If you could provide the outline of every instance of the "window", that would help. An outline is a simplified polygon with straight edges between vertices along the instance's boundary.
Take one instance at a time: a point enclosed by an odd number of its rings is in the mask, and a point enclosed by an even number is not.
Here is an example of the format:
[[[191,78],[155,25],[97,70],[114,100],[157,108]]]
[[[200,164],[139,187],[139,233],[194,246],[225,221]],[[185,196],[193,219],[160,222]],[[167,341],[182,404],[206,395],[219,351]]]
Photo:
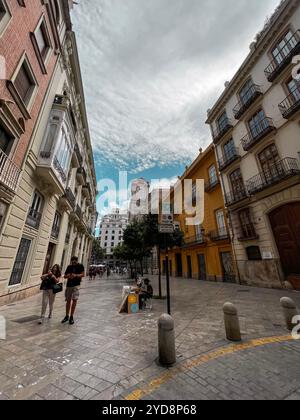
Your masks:
[[[14,139],[4,128],[0,126],[0,150],[1,150],[7,155],[9,155],[11,149],[13,144]]]
[[[58,127],[56,123],[53,123],[51,122],[48,127],[47,130],[46,136],[46,140],[42,150],[41,155],[44,158],[49,158],[51,155],[53,147],[54,142],[56,137],[57,129]]]
[[[199,241],[202,241],[203,239],[203,230],[201,225],[196,225],[195,228],[196,235],[196,239]],[[180,230],[180,226],[179,225],[178,230]]]
[[[22,238],[20,244],[14,265],[9,283],[9,286],[12,286],[16,285],[21,284],[26,264],[27,259],[29,252],[31,244],[31,241],[28,239]]]
[[[256,234],[254,226],[252,222],[252,220],[249,207],[248,209],[244,209],[239,212],[239,217],[242,235],[242,238],[246,239],[248,238],[252,238],[256,237]]]
[[[12,79],[9,83],[8,87],[11,93],[25,118],[29,119],[28,109],[30,109],[36,92],[37,92],[38,84],[35,77],[28,60],[25,54],[19,65]]]
[[[279,161],[279,157],[277,149],[275,144],[272,144],[272,145],[263,150],[263,152],[262,152],[258,155],[261,166],[264,172],[265,173],[269,173],[273,171],[276,167],[276,163]]]
[[[299,82],[294,79],[291,79],[289,83],[288,82],[287,87],[291,95],[291,100],[295,99],[294,100],[294,102],[296,102],[300,101],[300,86]]]
[[[41,195],[36,191],[34,194],[31,206],[29,210],[26,223],[30,226],[36,229],[38,229],[40,224],[42,207],[43,205],[43,199]]]
[[[253,116],[249,122],[249,127],[253,138],[259,137],[259,135],[265,131],[269,126],[268,120],[266,118],[265,114],[263,110],[261,110]]]
[[[240,168],[239,168],[232,173],[231,172],[230,179],[231,183],[233,192],[236,194],[243,193],[245,192],[245,189],[243,180]]]
[[[229,160],[230,159],[236,155],[236,151],[235,146],[233,139],[231,139],[223,145],[225,146],[223,147],[225,160]]]
[[[36,29],[35,35],[40,54],[45,61],[48,52],[50,48],[50,44],[49,39],[47,32],[46,25],[44,21],[42,21],[42,22],[37,30]]]
[[[6,0],[0,0],[0,36],[3,34],[10,21],[11,17],[11,15],[7,5]]]
[[[221,132],[226,128],[228,124],[228,119],[227,114],[225,111],[217,121],[217,125],[220,132]]]
[[[247,256],[249,261],[257,261],[262,260],[261,252],[259,247],[257,246],[246,247]]]
[[[241,102],[245,105],[250,101],[253,95],[253,82],[251,79],[247,81],[241,90],[239,94]]]
[[[60,227],[61,221],[61,216],[57,211],[54,218],[53,226],[52,227],[52,231],[51,233],[53,237],[58,238],[59,234]]]
[[[212,165],[209,169],[209,179],[211,184],[213,184],[217,183],[218,180],[217,173],[215,165]]]
[[[274,58],[278,65],[279,65],[283,62],[286,57],[288,57],[292,50],[297,46],[298,42],[298,41],[291,31],[288,31],[286,35],[280,40],[272,51],[272,54]]]
[[[1,230],[2,224],[4,220],[6,213],[7,209],[7,205],[4,202],[0,201],[0,232]]]
[[[222,236],[227,235],[227,231],[225,219],[223,210],[222,209],[215,211],[215,214],[217,225],[219,235]]]

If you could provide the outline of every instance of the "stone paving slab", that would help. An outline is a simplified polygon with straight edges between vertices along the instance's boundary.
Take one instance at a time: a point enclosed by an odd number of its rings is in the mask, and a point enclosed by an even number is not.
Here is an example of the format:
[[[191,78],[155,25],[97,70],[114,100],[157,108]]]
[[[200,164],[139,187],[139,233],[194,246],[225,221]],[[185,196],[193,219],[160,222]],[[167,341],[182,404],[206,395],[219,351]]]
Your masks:
[[[7,339],[0,342],[0,399],[116,399],[125,398],[130,392],[147,385],[151,379],[163,374],[167,370],[157,365],[157,321],[160,315],[166,311],[166,301],[153,301],[153,311],[147,311],[134,315],[118,314],[123,286],[127,279],[100,279],[94,282],[84,281],[74,327],[60,324],[64,314],[64,302],[62,294],[57,296],[53,319],[40,326],[35,321],[19,324],[15,320],[40,314],[41,296],[37,295],[21,302],[0,308],[0,313],[7,318]],[[261,337],[283,336],[287,334],[279,302],[282,296],[292,297],[300,308],[300,294],[295,292],[250,288],[231,284],[207,283],[193,280],[171,279],[172,309],[176,327],[176,346],[179,365],[221,347],[229,345],[224,336],[222,305],[228,300],[238,306],[244,342]],[[234,354],[185,371],[166,382],[146,398],[150,399],[238,399],[243,396],[250,399],[299,399],[300,374],[295,366],[299,359],[300,341],[295,342],[271,344],[260,349],[254,348],[238,354]],[[152,278],[155,292],[158,288],[156,279]]]

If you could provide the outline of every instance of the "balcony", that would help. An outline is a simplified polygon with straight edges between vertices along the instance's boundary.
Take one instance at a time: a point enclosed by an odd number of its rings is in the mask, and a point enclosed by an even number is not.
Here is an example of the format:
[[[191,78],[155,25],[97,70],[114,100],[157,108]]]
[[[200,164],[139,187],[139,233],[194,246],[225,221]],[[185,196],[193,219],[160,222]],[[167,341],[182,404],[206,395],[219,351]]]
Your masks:
[[[187,248],[193,246],[200,245],[204,245],[206,244],[206,240],[204,236],[205,235],[202,235],[198,234],[193,236],[187,237],[185,237],[184,240],[183,248]]]
[[[246,187],[250,195],[258,193],[289,178],[300,174],[299,165],[297,159],[291,158],[286,158],[277,162],[271,166],[266,170],[262,172],[250,179],[246,183]]]
[[[265,70],[265,74],[269,82],[273,82],[283,71],[291,62],[294,56],[300,53],[300,43],[299,39],[300,35],[300,31],[298,29],[292,36],[279,51],[278,55],[273,59]]]
[[[1,184],[12,192],[14,193],[16,190],[18,183],[19,178],[21,171],[1,149],[0,150],[0,184]]]
[[[83,195],[88,199],[91,199],[91,188],[89,183],[87,183],[87,184],[83,186],[82,191]]]
[[[225,153],[224,154],[222,158],[220,158],[218,162],[219,166],[219,170],[222,171],[224,170],[234,162],[238,160],[240,157],[238,148],[233,147]]]
[[[218,143],[225,135],[226,134],[233,128],[233,124],[231,120],[227,118],[227,120],[222,125],[222,127],[218,127],[217,129],[213,131],[213,135],[214,143]]]
[[[226,206],[231,206],[247,198],[248,198],[248,194],[245,188],[244,188],[237,191],[232,191],[228,193],[225,194],[225,200]]]
[[[79,167],[81,168],[78,168],[76,177],[79,184],[81,185],[85,185],[86,179],[86,172],[84,168],[83,167]]]
[[[235,119],[239,120],[245,113],[256,100],[258,97],[262,96],[262,91],[260,87],[260,86],[253,84],[245,94],[243,100],[240,100],[234,108],[233,111]]]
[[[259,238],[259,237],[256,233],[253,223],[249,223],[251,224],[248,224],[241,226],[241,233],[238,239],[240,242],[244,242],[254,240],[258,240]]]
[[[282,114],[283,118],[288,119],[289,119],[295,115],[300,109],[300,87],[299,85],[292,93],[286,97],[284,101],[283,101],[279,104],[279,108]]]
[[[67,181],[67,176],[65,171],[62,167],[56,155],[49,151],[41,151],[39,155],[39,160],[37,164],[36,172],[38,177],[46,181],[46,183],[52,186],[54,192],[60,195],[64,193],[65,188]]]
[[[211,231],[209,234],[209,238],[210,236],[211,241],[216,242],[220,241],[229,240],[229,234],[226,228],[221,228],[215,231]]]
[[[77,217],[81,220],[82,218],[82,211],[79,205],[77,205],[75,211]]]
[[[241,141],[244,150],[247,151],[251,150],[254,146],[269,134],[275,131],[276,129],[273,123],[273,120],[269,118],[265,117],[265,118],[261,120],[261,121],[251,128],[249,134],[246,135]]]
[[[215,179],[211,179],[207,182],[205,184],[205,192],[208,193],[214,190],[220,183],[219,179],[217,178]]]
[[[78,166],[82,166],[83,162],[83,159],[80,153],[80,151],[77,143],[76,142],[74,149],[74,153],[73,155],[75,159],[75,165]]]
[[[27,217],[26,224],[31,227],[38,230],[40,226],[41,217],[42,217],[41,213],[32,208],[30,208]]]
[[[51,236],[56,239],[57,239],[59,235],[60,227],[58,226],[53,226],[51,232]]]
[[[76,204],[76,199],[71,189],[69,188],[67,188],[63,197],[69,204],[72,209],[74,209]]]

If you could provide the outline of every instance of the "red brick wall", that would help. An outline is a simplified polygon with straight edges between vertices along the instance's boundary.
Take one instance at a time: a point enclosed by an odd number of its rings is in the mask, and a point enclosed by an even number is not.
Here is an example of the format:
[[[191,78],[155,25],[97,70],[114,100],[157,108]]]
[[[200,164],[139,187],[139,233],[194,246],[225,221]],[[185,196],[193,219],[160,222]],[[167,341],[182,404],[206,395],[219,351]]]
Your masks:
[[[8,80],[11,78],[24,52],[26,52],[28,58],[39,86],[33,105],[30,112],[31,119],[25,121],[25,132],[21,137],[15,150],[13,160],[20,167],[22,163],[28,147],[33,130],[53,73],[57,57],[52,49],[50,58],[47,64],[47,75],[43,74],[33,47],[30,37],[30,32],[34,32],[41,17],[44,13],[52,45],[54,47],[54,42],[50,24],[46,10],[46,6],[42,5],[41,0],[35,0],[25,1],[27,7],[21,7],[16,0],[6,0],[12,16],[11,20],[0,40],[0,55],[4,56],[6,63],[6,76]],[[0,98],[13,100],[4,80],[0,80]],[[22,115],[17,105],[9,105],[17,121]]]

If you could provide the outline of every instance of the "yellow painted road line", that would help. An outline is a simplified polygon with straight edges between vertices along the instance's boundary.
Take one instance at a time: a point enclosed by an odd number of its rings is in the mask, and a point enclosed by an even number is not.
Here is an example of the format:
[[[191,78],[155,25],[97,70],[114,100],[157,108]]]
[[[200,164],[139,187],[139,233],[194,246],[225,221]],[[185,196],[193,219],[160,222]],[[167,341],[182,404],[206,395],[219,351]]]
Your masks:
[[[198,357],[191,361],[184,362],[183,364],[167,371],[151,381],[145,386],[132,392],[123,399],[127,400],[139,400],[144,397],[151,394],[158,389],[164,384],[175,377],[177,375],[193,368],[224,356],[229,355],[249,349],[255,348],[271,344],[292,341],[293,337],[290,335],[286,336],[269,337],[250,341],[245,343],[233,345],[221,348],[214,351]]]

